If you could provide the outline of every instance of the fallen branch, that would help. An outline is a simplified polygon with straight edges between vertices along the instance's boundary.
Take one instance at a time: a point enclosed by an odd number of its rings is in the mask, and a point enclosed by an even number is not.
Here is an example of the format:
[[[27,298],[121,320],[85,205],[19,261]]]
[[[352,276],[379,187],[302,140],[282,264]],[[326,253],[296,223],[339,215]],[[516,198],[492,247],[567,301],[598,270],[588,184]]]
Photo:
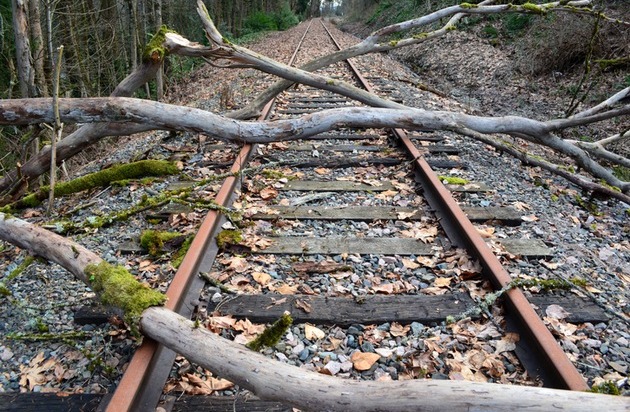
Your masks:
[[[607,119],[618,116],[630,114],[630,104],[579,119],[555,119],[544,122],[518,116],[488,117],[471,115],[462,113],[408,108],[395,110],[376,108],[344,108],[324,110],[297,118],[273,121],[247,122],[230,119],[199,109],[131,98],[110,98],[60,99],[60,117],[67,122],[132,122],[156,129],[188,131],[212,135],[220,139],[239,142],[258,143],[303,139],[313,135],[344,127],[402,128],[412,130],[447,130],[459,133],[464,130],[470,130],[485,135],[500,133],[522,138],[537,144],[543,144],[574,159],[578,165],[597,177],[618,188],[623,193],[630,192],[630,182],[621,181],[609,170],[592,159],[586,151],[552,134],[551,132]],[[49,121],[54,115],[49,103],[50,99],[40,98],[26,100],[20,99],[0,101],[0,124],[31,124]],[[476,134],[467,134],[473,138]]]
[[[263,399],[280,401],[304,410],[331,411],[395,411],[428,410],[469,411],[473,409],[503,411],[525,410],[530,411],[547,411],[563,408],[574,411],[591,411],[595,410],[626,411],[627,403],[625,398],[584,392],[566,391],[535,387],[440,380],[418,380],[379,382],[359,381],[339,378],[308,371],[273,360],[249,350],[243,346],[227,340],[164,308],[153,307],[146,310],[141,317],[140,326],[143,333],[210,371],[251,391],[257,396]]]

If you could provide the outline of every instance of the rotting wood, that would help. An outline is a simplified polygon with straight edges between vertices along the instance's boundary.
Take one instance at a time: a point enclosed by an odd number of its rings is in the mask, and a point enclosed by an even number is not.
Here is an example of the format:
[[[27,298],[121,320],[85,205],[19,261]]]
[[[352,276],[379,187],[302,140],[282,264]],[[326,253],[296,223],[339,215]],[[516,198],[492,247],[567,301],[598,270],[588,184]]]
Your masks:
[[[269,207],[270,213],[259,213],[252,216],[253,219],[271,220],[280,219],[344,220],[345,219],[363,221],[388,220],[421,220],[425,214],[421,208],[381,206],[347,206],[339,207],[317,206],[275,206]],[[488,221],[499,221],[508,225],[518,225],[522,222],[520,213],[512,207],[463,207],[462,209],[471,221],[481,222]]]
[[[546,245],[542,240],[538,239],[500,239],[499,243],[505,248],[508,253],[519,256],[531,258],[543,258],[553,256],[553,250]]]
[[[387,322],[397,322],[403,324],[414,322],[427,323],[444,321],[447,316],[456,316],[475,304],[467,294],[456,293],[437,296],[420,294],[416,295],[367,295],[359,298],[286,295],[273,294],[257,295],[240,295],[220,303],[216,309],[223,314],[229,314],[239,318],[248,318],[251,322],[264,323],[273,322],[286,311],[290,313],[295,323],[334,324],[344,326],[355,324],[381,324]],[[311,311],[307,312],[300,308],[300,301],[310,306]]]
[[[415,410],[421,407],[427,410],[469,411],[476,407],[486,410],[507,411],[521,410],[546,412],[558,409],[559,405],[567,410],[591,412],[604,409],[608,412],[627,411],[628,402],[626,398],[585,392],[558,390],[535,387],[441,380],[419,380],[380,382],[347,380],[311,372],[270,359],[261,354],[250,351],[243,346],[222,338],[165,308],[151,307],[144,312],[140,323],[144,334],[158,341],[215,374],[251,391],[262,399],[281,401],[294,407],[307,410],[336,410],[365,412],[386,410],[391,412]]]
[[[312,181],[294,180],[286,183],[280,190],[289,191],[314,191],[337,192],[343,192],[366,191],[378,192],[392,190],[396,190],[390,181],[380,181],[374,184],[367,184],[359,182],[347,181]]]
[[[304,255],[322,254],[335,255],[344,253],[353,254],[409,255],[422,255],[427,256],[432,254],[431,246],[415,239],[397,238],[364,238],[342,237],[315,238],[313,237],[280,237],[278,238],[270,238],[272,245],[257,252],[264,254],[281,254]]]

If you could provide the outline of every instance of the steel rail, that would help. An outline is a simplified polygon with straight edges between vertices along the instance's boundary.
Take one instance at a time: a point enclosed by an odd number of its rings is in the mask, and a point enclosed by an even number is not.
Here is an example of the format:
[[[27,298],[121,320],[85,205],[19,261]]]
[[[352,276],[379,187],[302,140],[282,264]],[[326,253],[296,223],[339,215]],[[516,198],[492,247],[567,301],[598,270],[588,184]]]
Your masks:
[[[463,243],[472,254],[480,261],[485,275],[498,290],[506,286],[513,280],[480,235],[447,188],[442,184],[421,153],[411,141],[403,129],[393,129],[394,134],[412,158],[428,201],[432,208],[442,214],[440,222],[453,240]],[[544,357],[544,362],[540,362],[545,369],[545,374],[551,378],[552,382],[546,382],[547,385],[561,389],[580,391],[590,390],[588,384],[568,358],[556,340],[535,311],[521,290],[513,287],[505,295],[506,301],[518,323],[520,331],[524,331],[529,342]],[[351,61],[346,60],[364,88],[371,93],[375,91]],[[322,21],[323,26],[337,47],[341,50],[340,45]]]
[[[136,351],[112,396],[104,398],[98,409],[107,412],[153,412],[156,408],[176,356],[175,352],[145,336],[141,345]],[[187,317],[191,316],[196,306],[190,302],[199,298],[204,282],[196,274],[210,270],[218,250],[212,240],[226,219],[219,211],[211,210],[206,215],[166,293],[168,299],[165,307]],[[234,194],[241,183],[237,177],[243,169],[257,146],[253,144],[244,144],[230,170],[231,176],[225,179],[216,195],[215,202],[219,205],[227,207],[232,204]],[[300,48],[312,24],[311,19],[290,60],[289,65],[293,64]],[[275,101],[275,97],[265,105],[258,120],[264,120],[269,116]]]

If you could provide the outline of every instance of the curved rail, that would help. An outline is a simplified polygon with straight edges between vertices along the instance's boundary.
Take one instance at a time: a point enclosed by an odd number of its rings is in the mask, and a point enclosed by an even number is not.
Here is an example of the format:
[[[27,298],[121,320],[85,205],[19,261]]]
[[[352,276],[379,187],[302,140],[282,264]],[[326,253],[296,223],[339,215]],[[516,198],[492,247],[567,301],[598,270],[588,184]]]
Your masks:
[[[512,279],[492,252],[479,233],[449,192],[440,181],[423,156],[407,136],[406,132],[400,128],[392,131],[406,151],[413,159],[419,179],[425,191],[425,195],[431,206],[442,215],[440,221],[450,238],[464,246],[481,262],[485,275],[498,290],[511,283]],[[551,333],[541,320],[520,289],[512,289],[506,293],[506,300],[518,322],[519,330],[525,332],[530,344],[540,353],[544,360],[541,364],[546,367],[544,374],[552,379],[551,385],[558,388],[581,391],[590,389],[586,382],[568,358]],[[352,62],[348,60],[348,64],[363,86],[370,94],[375,92],[367,80],[360,73]],[[322,20],[322,25],[337,47],[342,48]]]

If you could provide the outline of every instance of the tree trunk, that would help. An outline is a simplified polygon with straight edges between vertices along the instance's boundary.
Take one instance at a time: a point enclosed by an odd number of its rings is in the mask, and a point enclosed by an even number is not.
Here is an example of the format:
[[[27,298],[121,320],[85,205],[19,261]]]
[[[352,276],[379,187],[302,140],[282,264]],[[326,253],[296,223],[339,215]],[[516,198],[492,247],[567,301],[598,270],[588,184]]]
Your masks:
[[[241,345],[225,339],[164,308],[153,307],[144,311],[140,323],[142,333],[209,370],[218,376],[229,380],[251,391],[262,399],[280,401],[301,409],[317,411],[469,411],[473,410],[496,411],[517,411],[521,410],[546,412],[560,408],[565,410],[590,412],[594,410],[627,411],[628,401],[622,397],[534,387],[440,380],[417,380],[378,382],[343,379],[309,371],[270,359]]]
[[[29,0],[29,20],[31,32],[32,45],[35,80],[35,83],[37,87],[37,96],[42,96],[47,97],[49,96],[45,72],[45,68],[44,37],[42,32],[40,12],[39,0]]]
[[[33,97],[36,96],[36,90],[34,84],[34,74],[30,47],[28,23],[28,14],[27,5],[24,0],[12,0],[13,25],[16,53],[17,70],[18,74],[20,93],[23,98]]]
[[[158,70],[156,77],[156,98],[159,102],[163,100],[164,88],[164,66],[162,65]],[[154,7],[155,19],[155,23],[156,31],[160,30],[163,24],[162,19],[162,0],[155,0]]]

